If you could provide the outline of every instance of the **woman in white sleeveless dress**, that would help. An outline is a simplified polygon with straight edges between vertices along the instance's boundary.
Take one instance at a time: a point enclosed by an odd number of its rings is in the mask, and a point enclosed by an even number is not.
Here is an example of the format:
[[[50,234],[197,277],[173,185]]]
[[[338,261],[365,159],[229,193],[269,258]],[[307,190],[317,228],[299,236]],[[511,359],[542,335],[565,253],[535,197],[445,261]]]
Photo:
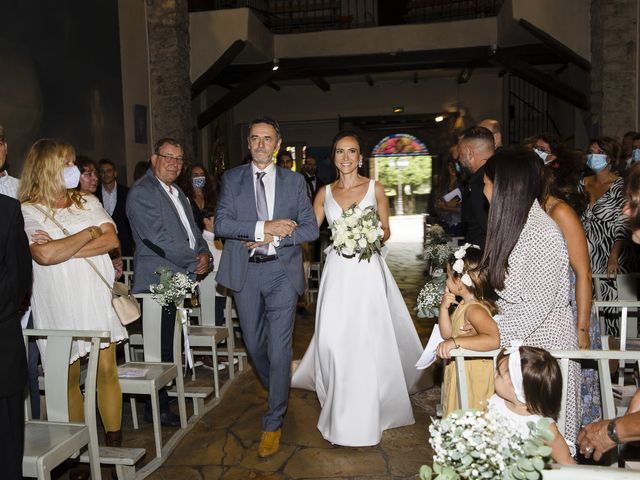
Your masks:
[[[379,444],[383,430],[413,424],[414,420],[409,394],[417,389],[417,382],[426,372],[416,370],[415,365],[423,349],[402,296],[383,258],[375,253],[370,262],[344,257],[331,248],[326,259],[318,295],[315,334],[292,379],[292,387],[316,391],[322,408],[317,427],[325,439],[334,444],[349,446],[366,446]],[[373,205],[377,210],[383,227],[385,241],[389,236],[389,208],[382,184],[359,175],[357,170],[362,161],[359,140],[353,133],[343,132],[335,138],[332,149],[334,161],[339,174],[336,182],[321,189],[313,203],[319,225],[326,216],[329,225],[342,215],[343,211],[356,202],[361,208]]]

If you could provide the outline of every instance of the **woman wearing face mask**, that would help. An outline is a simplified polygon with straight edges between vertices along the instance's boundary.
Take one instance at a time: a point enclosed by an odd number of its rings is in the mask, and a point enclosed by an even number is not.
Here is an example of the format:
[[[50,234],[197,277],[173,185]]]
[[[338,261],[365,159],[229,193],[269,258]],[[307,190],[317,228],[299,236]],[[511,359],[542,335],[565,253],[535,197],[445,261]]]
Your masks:
[[[111,292],[86,260],[90,260],[107,282],[113,283],[114,271],[108,252],[120,247],[112,219],[93,195],[83,195],[77,189],[81,174],[75,163],[75,150],[70,144],[54,140],[40,139],[32,146],[26,158],[19,194],[33,261],[33,282],[31,302],[35,328],[48,329],[111,331],[111,341],[100,344],[97,384],[98,408],[103,422],[107,446],[120,446],[121,432],[122,397],[116,363],[116,343],[127,338],[127,331],[121,324],[111,304]],[[68,386],[70,422],[83,422],[83,398],[79,387],[80,373],[80,358],[87,354],[90,347],[86,341],[79,340],[72,343]],[[50,218],[52,217],[68,231],[68,235]],[[70,478],[85,478],[80,473]],[[41,342],[41,351],[47,342]]]
[[[630,236],[621,212],[624,202],[624,180],[615,172],[620,151],[620,145],[610,137],[601,137],[591,141],[588,152],[586,166],[594,173],[581,180],[580,187],[588,194],[589,202],[581,217],[588,243],[592,272],[596,274],[606,274],[612,277],[619,273],[629,272],[629,253],[625,245]],[[602,300],[615,300],[616,294],[614,286],[602,281]],[[606,334],[617,334],[618,327],[611,315],[605,315]]]
[[[181,186],[185,194],[190,201],[195,221],[201,230],[205,229],[203,211],[206,207],[215,208],[217,200],[215,185],[204,166],[200,164],[195,164],[187,168],[183,176]]]

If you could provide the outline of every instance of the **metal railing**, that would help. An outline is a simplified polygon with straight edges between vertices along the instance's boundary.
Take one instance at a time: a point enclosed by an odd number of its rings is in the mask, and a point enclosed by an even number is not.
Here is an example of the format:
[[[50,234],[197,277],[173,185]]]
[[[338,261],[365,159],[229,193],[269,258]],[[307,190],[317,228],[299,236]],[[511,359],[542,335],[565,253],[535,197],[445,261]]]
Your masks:
[[[273,33],[295,33],[324,30],[330,30],[416,23],[428,23],[496,16],[505,0],[417,0],[395,1],[371,0],[189,0],[190,11],[215,10],[233,8],[250,8]]]

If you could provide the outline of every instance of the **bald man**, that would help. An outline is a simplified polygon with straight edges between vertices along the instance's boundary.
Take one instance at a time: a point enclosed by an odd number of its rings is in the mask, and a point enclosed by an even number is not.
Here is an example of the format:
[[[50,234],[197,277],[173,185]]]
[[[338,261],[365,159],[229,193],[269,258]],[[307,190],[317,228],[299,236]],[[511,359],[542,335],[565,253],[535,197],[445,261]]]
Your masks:
[[[494,145],[495,151],[502,147],[502,133],[501,124],[497,120],[493,119],[485,119],[478,123],[478,127],[483,127],[489,130],[492,134],[494,141]]]
[[[483,127],[470,127],[462,133],[458,145],[459,162],[470,174],[468,181],[463,190],[461,212],[464,234],[466,242],[477,245],[484,249],[486,237],[488,212],[489,204],[483,192],[484,183],[483,179],[485,162],[494,154],[494,137],[491,131]]]

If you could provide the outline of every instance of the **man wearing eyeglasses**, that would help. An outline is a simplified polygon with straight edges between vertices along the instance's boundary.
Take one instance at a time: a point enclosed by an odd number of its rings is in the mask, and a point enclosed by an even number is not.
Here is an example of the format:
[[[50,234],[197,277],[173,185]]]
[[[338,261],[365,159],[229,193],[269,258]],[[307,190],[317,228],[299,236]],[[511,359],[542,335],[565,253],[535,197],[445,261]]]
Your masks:
[[[174,183],[181,171],[183,164],[183,150],[179,142],[172,138],[164,138],[155,143],[151,159],[151,167],[131,188],[127,197],[126,209],[135,243],[133,293],[149,292],[149,285],[158,283],[159,279],[155,272],[161,267],[166,267],[175,273],[179,272],[188,273],[193,279],[197,275],[204,275],[211,270],[211,258],[208,247],[195,223],[188,199],[179,187]],[[176,311],[175,306],[162,308],[161,339],[161,361],[172,361],[172,345]],[[179,417],[169,410],[167,392],[161,393],[160,401],[161,423],[166,426],[176,426],[180,424]],[[148,405],[145,414],[145,421],[151,422],[151,411]]]

